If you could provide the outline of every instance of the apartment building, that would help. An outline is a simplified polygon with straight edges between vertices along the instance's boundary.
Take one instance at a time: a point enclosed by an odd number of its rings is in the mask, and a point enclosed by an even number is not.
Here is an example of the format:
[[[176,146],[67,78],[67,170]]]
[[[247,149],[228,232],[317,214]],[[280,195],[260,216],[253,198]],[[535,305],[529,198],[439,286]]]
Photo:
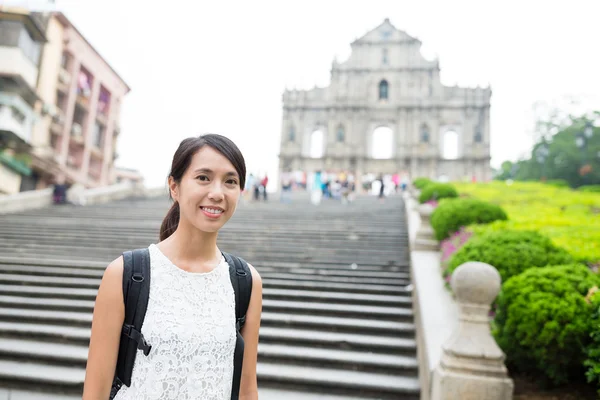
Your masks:
[[[19,191],[44,188],[58,180],[87,187],[98,187],[114,183],[117,179],[117,170],[114,165],[117,156],[116,146],[120,130],[120,110],[123,99],[130,89],[125,82],[83,36],[64,14],[56,12],[42,14],[38,13],[22,14],[22,29],[29,27],[24,21],[39,21],[40,31],[38,36],[29,35],[38,40],[40,51],[35,80],[31,80],[34,88],[31,104],[34,112],[31,125],[25,127],[30,134],[25,135],[27,145],[15,150],[7,150],[19,159],[18,155],[26,154],[25,165],[30,173],[23,169],[20,174]],[[22,59],[25,51],[19,46],[11,55],[11,59]],[[3,64],[11,64],[0,54],[0,74]],[[0,187],[0,191],[7,193],[15,192],[15,184],[7,190]]]

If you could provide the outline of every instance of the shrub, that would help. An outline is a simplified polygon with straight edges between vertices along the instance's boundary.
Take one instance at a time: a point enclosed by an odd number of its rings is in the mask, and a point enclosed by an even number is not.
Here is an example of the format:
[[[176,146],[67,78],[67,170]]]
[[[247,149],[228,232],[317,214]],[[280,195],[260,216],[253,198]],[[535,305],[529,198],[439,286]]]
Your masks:
[[[458,197],[458,193],[454,187],[450,184],[436,183],[431,183],[423,188],[419,197],[419,202],[422,204],[430,200],[438,200],[444,198],[454,198]]]
[[[465,198],[450,199],[443,202],[437,207],[431,217],[431,224],[435,232],[437,240],[442,240],[447,238],[462,227],[474,224],[484,224],[499,220],[507,220],[507,215],[501,207],[497,205],[475,199]]]
[[[434,182],[429,179],[420,177],[422,178],[416,178],[413,182],[413,186],[421,190],[426,186]]]
[[[592,264],[600,264],[600,196],[596,193],[555,187],[538,182],[533,183],[515,182],[509,185],[504,182],[495,181],[482,183],[467,183],[457,182],[453,183],[463,197],[466,194],[478,199],[495,203],[501,206],[508,213],[509,221],[498,221],[485,225],[477,225],[470,228],[477,234],[493,231],[512,230],[535,230],[548,237],[557,245],[564,248],[580,262]]]
[[[585,297],[589,289],[600,284],[600,278],[583,265],[579,264],[542,268],[532,268],[508,280],[503,286],[497,301],[494,334],[498,344],[506,354],[506,361],[509,368],[524,373],[532,373],[553,384],[562,384],[583,376],[584,346],[590,342],[590,337],[592,307],[586,301]]]
[[[552,186],[560,188],[568,188],[570,187],[568,182],[566,180],[560,179],[550,179],[552,180],[547,180],[545,183]]]
[[[583,185],[578,188],[578,190],[582,192],[593,193],[600,193],[600,185]]]
[[[588,296],[592,306],[591,337],[591,342],[586,350],[587,359],[585,360],[584,365],[587,369],[586,372],[586,376],[589,383],[593,383],[595,387],[600,388],[600,296],[597,291],[596,294],[592,293],[598,289],[594,287]],[[598,390],[598,394],[600,395],[600,390]]]
[[[499,272],[504,282],[511,277],[531,268],[552,265],[568,264],[574,262],[573,257],[563,249],[555,246],[548,238],[534,231],[499,231],[475,236],[471,239],[459,250],[452,256],[445,274],[450,274],[460,265],[468,261],[478,261],[487,263],[494,266]]]

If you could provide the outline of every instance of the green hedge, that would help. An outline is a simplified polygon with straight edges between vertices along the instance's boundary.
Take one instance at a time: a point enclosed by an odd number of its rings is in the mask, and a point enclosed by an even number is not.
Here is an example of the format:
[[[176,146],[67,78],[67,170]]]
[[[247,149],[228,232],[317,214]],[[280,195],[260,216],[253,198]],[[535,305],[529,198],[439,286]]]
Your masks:
[[[503,282],[516,275],[530,268],[573,263],[573,257],[563,249],[554,245],[550,239],[534,231],[497,231],[475,236],[472,238],[452,256],[445,274],[450,274],[460,265],[468,261],[478,261],[487,263],[494,266],[499,271]]]
[[[581,186],[577,189],[580,191],[585,192],[600,193],[600,185],[583,185],[585,186]]]
[[[550,179],[552,180],[547,180],[545,183],[549,185],[561,188],[568,188],[570,187],[568,182],[566,180],[560,179]]]
[[[431,217],[431,223],[436,235],[436,239],[440,241],[449,237],[455,232],[457,232],[461,227],[473,224],[481,224],[490,223],[497,220],[508,220],[506,212],[497,205],[475,199],[468,198],[446,199],[437,207]]]
[[[586,376],[589,383],[593,383],[596,388],[599,388],[598,393],[600,399],[600,294],[595,287],[594,289],[596,293],[589,297],[593,310],[591,324],[591,342],[586,350],[587,359],[585,360],[584,365],[587,369],[586,372]]]
[[[583,377],[583,363],[585,359],[585,345],[590,343],[591,318],[593,309],[586,301],[585,297],[589,289],[600,284],[600,277],[593,273],[584,265],[574,264],[570,265],[530,269],[510,279],[504,284],[497,300],[497,307],[493,332],[497,342],[506,355],[506,362],[510,369],[524,373],[538,375],[540,380],[559,385]]]
[[[413,186],[416,188],[421,190],[426,186],[434,182],[427,178],[416,178],[413,182]]]
[[[431,183],[423,188],[419,197],[419,201],[421,204],[431,200],[439,200],[443,198],[454,198],[458,197],[458,193],[454,186],[450,184],[436,183]]]

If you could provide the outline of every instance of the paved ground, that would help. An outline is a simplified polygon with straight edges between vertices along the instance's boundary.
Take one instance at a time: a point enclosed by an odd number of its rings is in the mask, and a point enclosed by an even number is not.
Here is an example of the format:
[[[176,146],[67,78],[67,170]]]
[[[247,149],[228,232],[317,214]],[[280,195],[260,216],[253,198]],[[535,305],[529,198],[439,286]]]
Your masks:
[[[361,400],[358,398],[352,398],[345,396],[333,396],[318,394],[291,392],[272,389],[261,389],[258,397],[262,400],[279,400],[283,399],[288,400]],[[46,393],[38,393],[19,390],[14,390],[0,389],[0,400],[81,400],[81,396],[53,395]]]

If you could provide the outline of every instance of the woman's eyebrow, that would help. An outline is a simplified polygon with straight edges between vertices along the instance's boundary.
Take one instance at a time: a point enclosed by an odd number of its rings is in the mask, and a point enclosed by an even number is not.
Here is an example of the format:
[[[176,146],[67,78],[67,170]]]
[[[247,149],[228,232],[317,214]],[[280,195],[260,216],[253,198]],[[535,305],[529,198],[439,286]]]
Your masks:
[[[208,168],[199,168],[194,171],[194,173],[197,173],[201,172],[211,174],[209,173],[214,173],[214,171]],[[226,176],[233,176],[237,177],[238,176],[237,172],[233,171],[231,171],[226,173]]]

